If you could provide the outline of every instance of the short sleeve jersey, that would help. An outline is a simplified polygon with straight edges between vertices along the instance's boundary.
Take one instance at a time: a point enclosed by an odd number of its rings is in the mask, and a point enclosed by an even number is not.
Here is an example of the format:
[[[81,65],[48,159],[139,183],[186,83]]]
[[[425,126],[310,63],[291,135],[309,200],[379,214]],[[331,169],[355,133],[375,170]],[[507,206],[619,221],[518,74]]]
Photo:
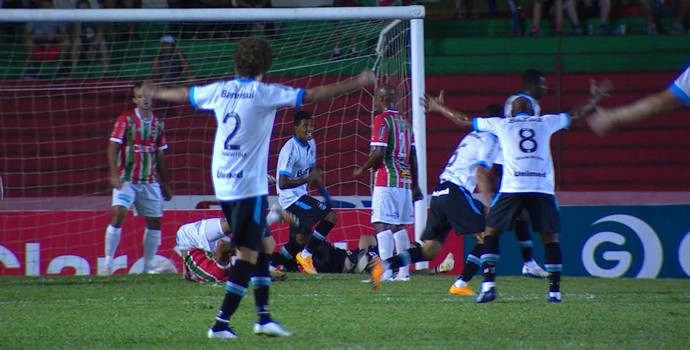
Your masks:
[[[176,246],[179,250],[200,249],[211,252],[215,251],[218,240],[230,241],[230,236],[218,235],[222,230],[220,218],[212,218],[210,219],[206,219],[184,225],[179,228],[176,235]],[[215,236],[213,239],[209,240],[208,236]],[[209,233],[207,236],[207,230]]]
[[[118,156],[118,172],[122,181],[130,182],[134,184],[148,184],[157,182],[155,175],[157,164],[157,152],[168,148],[164,128],[164,122],[154,115],[148,120],[142,120],[138,109],[132,109],[120,115],[117,119],[110,137],[110,141],[120,144],[121,146]]]
[[[310,170],[316,166],[316,144],[313,139],[309,140],[305,143],[301,142],[297,137],[293,136],[285,144],[280,151],[278,161],[276,178],[279,179],[280,175],[288,177],[291,180],[298,180],[308,177]],[[282,208],[287,208],[295,202],[302,196],[307,194],[307,183],[293,188],[285,189],[281,189],[278,181],[276,188],[279,198],[279,203]]]
[[[217,128],[214,141],[212,164],[212,176],[216,197],[220,200],[227,201],[244,199],[268,194],[267,167],[270,138],[277,108],[301,106],[304,90],[276,84],[263,83],[253,79],[236,79],[229,81],[222,81],[200,86],[195,86],[190,89],[190,102],[196,108],[214,111],[217,122]]]
[[[451,182],[466,189],[470,192],[474,192],[476,185],[476,169],[480,166],[490,170],[499,150],[497,137],[491,133],[473,131],[467,134],[459,143],[440,176],[440,182]]]
[[[683,102],[686,106],[690,105],[690,66],[688,66],[675,80],[670,86],[669,89],[677,96],[679,100]]]
[[[393,110],[388,110],[375,116],[372,128],[372,133],[370,142],[370,146],[374,147],[377,146],[386,148],[383,160],[378,166],[376,170],[375,181],[375,186],[386,187],[411,188],[410,152],[414,142],[411,126],[407,119],[397,111]]]
[[[510,118],[473,118],[474,130],[489,132],[497,136],[501,145],[504,158],[503,172],[500,192],[505,193],[523,193],[532,192],[554,194],[554,173],[550,145],[551,135],[557,131],[568,127],[570,122],[570,116],[566,113],[555,115],[531,116],[517,116]]]
[[[522,92],[508,97],[504,105],[504,117],[513,117],[512,105],[514,101],[518,98],[524,98],[528,99],[531,103],[534,111],[533,115],[541,115],[541,108],[539,102],[530,95],[526,93]],[[499,153],[495,161],[496,164],[503,164],[503,156],[499,145]]]

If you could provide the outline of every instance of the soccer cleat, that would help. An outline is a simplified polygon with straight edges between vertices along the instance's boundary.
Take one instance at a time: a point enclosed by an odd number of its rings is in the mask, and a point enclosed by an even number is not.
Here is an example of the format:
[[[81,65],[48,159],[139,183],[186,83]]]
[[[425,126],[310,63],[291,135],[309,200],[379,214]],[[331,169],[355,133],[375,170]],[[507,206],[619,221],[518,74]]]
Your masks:
[[[262,325],[258,323],[255,323],[253,329],[254,334],[260,335],[264,335],[276,337],[280,337],[291,336],[292,333],[283,328],[278,322],[272,320]]]
[[[559,297],[551,296],[553,297],[549,297],[548,302],[551,303],[561,303],[562,301],[560,297]]]
[[[449,293],[455,295],[459,295],[472,296],[476,295],[476,292],[472,290],[470,286],[468,285],[467,285],[463,287],[457,287],[453,284],[452,284],[449,289]]]
[[[488,289],[488,290],[480,292],[477,296],[474,301],[474,303],[478,304],[483,303],[487,303],[492,301],[496,299],[496,295],[495,288],[492,287]]]
[[[380,258],[377,256],[371,260],[372,267],[371,270],[371,281],[372,287],[375,291],[379,291],[381,288],[381,280],[383,275],[385,271],[383,264]]]
[[[307,257],[306,258],[302,257],[301,253],[297,253],[295,257],[297,261],[302,267],[303,271],[308,274],[317,274],[317,270],[315,268],[313,264],[313,258],[311,255]]]
[[[297,216],[290,212],[286,210],[282,209],[282,208],[278,203],[274,203],[271,207],[270,211],[275,213],[279,215],[281,219],[280,222],[284,222],[296,227],[299,226],[299,220]]]
[[[399,276],[399,275],[392,279],[392,281],[403,282],[405,282],[410,281],[410,277],[409,275],[403,276]]]
[[[288,277],[286,273],[282,271],[278,270],[272,270],[274,271],[270,271],[271,281],[273,282],[284,281],[288,279]]]
[[[109,276],[113,274],[113,270],[112,265],[108,264],[101,266],[98,271],[98,275],[103,276]]]
[[[542,279],[547,277],[547,272],[543,269],[535,262],[533,260],[523,264],[522,273],[523,276],[527,277],[538,278]]]
[[[438,272],[441,273],[447,272],[453,269],[454,265],[454,260],[453,255],[452,253],[448,253],[447,255],[439,266],[438,268]]]
[[[207,334],[208,338],[227,339],[237,339],[237,335],[235,333],[231,328],[227,327],[226,328],[222,328],[218,329],[211,328],[209,329]]]

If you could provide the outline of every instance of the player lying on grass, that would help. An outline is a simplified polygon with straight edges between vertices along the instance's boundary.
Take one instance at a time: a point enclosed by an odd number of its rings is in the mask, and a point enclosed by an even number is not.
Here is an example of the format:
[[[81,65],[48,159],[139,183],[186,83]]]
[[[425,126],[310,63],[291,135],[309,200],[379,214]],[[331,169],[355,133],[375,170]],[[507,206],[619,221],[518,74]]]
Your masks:
[[[226,281],[228,277],[228,272],[232,264],[231,256],[234,254],[235,248],[230,242],[231,231],[230,226],[225,218],[211,218],[183,225],[178,230],[176,236],[176,249],[183,259],[183,266],[182,271],[183,277],[187,280],[206,283],[213,283]],[[265,218],[268,225],[280,222],[287,222],[293,225],[297,223],[296,217],[292,214],[283,210],[275,204]],[[272,279],[284,280],[284,274],[272,275]]]

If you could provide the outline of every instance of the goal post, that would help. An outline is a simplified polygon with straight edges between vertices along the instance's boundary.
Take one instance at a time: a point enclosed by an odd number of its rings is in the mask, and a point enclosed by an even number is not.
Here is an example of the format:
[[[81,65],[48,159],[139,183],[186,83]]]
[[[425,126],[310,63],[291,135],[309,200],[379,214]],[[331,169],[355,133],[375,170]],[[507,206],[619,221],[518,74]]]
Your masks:
[[[69,76],[60,76],[58,60],[39,61],[24,55],[20,39],[0,41],[0,155],[0,175],[5,198],[0,203],[0,276],[20,266],[24,275],[60,273],[62,266],[69,266],[76,274],[95,273],[97,262],[87,256],[102,257],[104,229],[108,225],[111,192],[107,179],[106,145],[116,116],[134,107],[130,97],[133,83],[152,78],[151,61],[158,53],[164,37],[170,35],[193,69],[193,75],[179,77],[172,85],[192,85],[233,77],[232,56],[237,40],[245,36],[264,35],[273,47],[274,63],[265,80],[300,87],[311,87],[348,79],[368,68],[375,70],[379,83],[395,81],[403,92],[400,109],[411,117],[416,141],[420,188],[427,194],[425,120],[422,100],[424,91],[424,6],[299,8],[279,9],[69,9],[0,9],[0,23],[18,26],[25,22],[52,21],[71,23],[114,23],[116,28],[108,42],[109,64],[81,59]],[[207,214],[193,209],[213,206],[210,165],[215,120],[208,113],[185,106],[154,102],[154,112],[165,120],[169,148],[166,152],[167,169],[175,197],[167,204],[163,220],[164,241],[159,251],[170,248],[178,225],[204,217],[217,216],[217,210]],[[315,115],[318,166],[323,168],[324,181],[331,196],[343,206],[367,207],[366,200],[355,204],[353,198],[368,198],[371,194],[371,182],[352,179],[352,169],[366,160],[374,110],[371,87],[332,100],[303,106]],[[361,235],[373,233],[368,214],[344,213],[335,229],[351,247]],[[128,214],[118,254],[130,255],[126,268],[134,269],[132,256],[141,257],[142,222]],[[293,132],[292,109],[283,109],[277,115],[270,147],[269,171],[274,173],[279,149]],[[415,238],[420,236],[426,221],[426,200],[415,204]],[[342,54],[335,58],[333,46],[341,45]],[[276,33],[269,33],[268,23],[276,24]],[[28,75],[30,61],[38,66]]]

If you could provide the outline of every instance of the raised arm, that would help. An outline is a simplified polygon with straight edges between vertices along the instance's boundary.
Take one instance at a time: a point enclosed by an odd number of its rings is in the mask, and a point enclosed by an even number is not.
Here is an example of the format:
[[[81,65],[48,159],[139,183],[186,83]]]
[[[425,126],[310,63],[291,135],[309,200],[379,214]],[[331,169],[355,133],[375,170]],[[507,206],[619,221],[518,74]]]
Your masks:
[[[311,88],[306,90],[303,99],[303,103],[321,102],[360,88],[374,84],[376,82],[376,78],[372,70],[368,70],[361,73],[355,78],[332,84]]]
[[[472,122],[468,115],[460,111],[447,107],[444,103],[444,91],[442,90],[438,97],[434,97],[427,94],[426,93],[424,98],[425,112],[437,112],[442,114],[456,124],[462,127],[468,128],[472,128]]]
[[[591,94],[589,99],[587,101],[571,110],[569,113],[572,120],[576,120],[582,117],[592,111],[601,98],[608,96],[608,92],[613,88],[613,84],[609,81],[605,80],[597,84],[595,80],[590,80],[590,90]]]
[[[154,85],[152,81],[148,80],[143,82],[142,89],[144,96],[158,100],[162,100],[170,102],[183,103],[189,103],[189,87],[166,87],[158,86]]]
[[[658,116],[664,113],[672,111],[681,107],[684,103],[669,89],[667,89],[652,95],[650,95],[628,105],[610,109],[598,107],[593,115],[587,121],[591,129],[597,134],[602,135],[609,131],[618,125],[640,121]]]

